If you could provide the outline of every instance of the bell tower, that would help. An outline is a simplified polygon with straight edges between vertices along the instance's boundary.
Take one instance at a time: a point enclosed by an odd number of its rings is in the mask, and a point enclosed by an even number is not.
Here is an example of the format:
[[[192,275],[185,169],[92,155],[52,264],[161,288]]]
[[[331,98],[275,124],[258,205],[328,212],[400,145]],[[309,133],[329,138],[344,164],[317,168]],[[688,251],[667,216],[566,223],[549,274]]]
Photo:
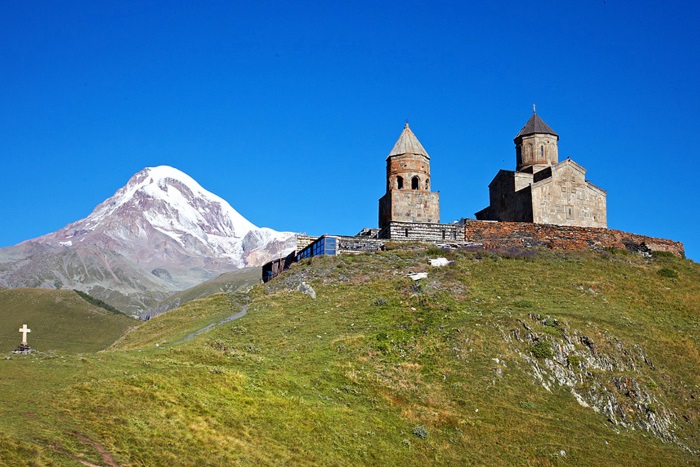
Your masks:
[[[387,164],[386,194],[379,200],[379,229],[383,228],[391,222],[434,223],[439,223],[439,193],[431,192],[430,163],[430,157],[409,127],[407,122],[400,136],[386,160]]]
[[[547,167],[558,163],[558,141],[559,137],[536,113],[536,108],[533,104],[533,115],[528,121],[515,138],[514,142],[516,146],[516,171],[521,172],[535,173]]]

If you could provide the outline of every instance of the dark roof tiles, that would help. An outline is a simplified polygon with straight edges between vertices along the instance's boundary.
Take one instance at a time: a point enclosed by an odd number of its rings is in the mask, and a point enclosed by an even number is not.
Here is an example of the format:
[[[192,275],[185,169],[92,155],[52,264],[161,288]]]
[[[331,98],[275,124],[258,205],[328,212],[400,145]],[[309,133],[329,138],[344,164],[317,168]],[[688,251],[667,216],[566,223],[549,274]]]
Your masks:
[[[515,138],[516,139],[521,137],[530,135],[535,134],[550,134],[558,137],[558,134],[553,130],[534,112],[532,116],[525,125],[520,131]]]

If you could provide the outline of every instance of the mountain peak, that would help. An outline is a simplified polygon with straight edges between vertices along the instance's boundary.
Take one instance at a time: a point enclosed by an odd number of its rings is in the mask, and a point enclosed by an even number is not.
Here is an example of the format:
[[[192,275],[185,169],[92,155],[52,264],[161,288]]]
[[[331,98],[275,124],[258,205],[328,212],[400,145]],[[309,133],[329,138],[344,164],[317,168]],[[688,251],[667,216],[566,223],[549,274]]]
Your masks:
[[[227,201],[203,188],[190,176],[170,166],[146,167],[131,177],[125,186],[95,208],[90,215],[67,226],[60,230],[0,251],[0,261],[4,255],[9,261],[6,274],[0,274],[0,283],[16,287],[31,285],[52,288],[77,288],[103,299],[110,298],[116,291],[130,297],[136,297],[128,307],[131,311],[148,305],[151,292],[162,294],[191,287],[222,273],[246,266],[259,266],[270,259],[284,256],[295,248],[294,234],[257,227],[236,211]],[[44,256],[41,262],[37,261],[39,251]]]
[[[155,167],[146,167],[131,177],[125,188],[139,189],[154,185],[167,193],[167,185],[178,185],[188,187],[193,194],[200,195],[227,205],[226,201],[201,187],[195,180],[185,173],[171,166],[162,165]]]
[[[223,199],[205,189],[184,172],[169,166],[146,167],[133,176],[125,186],[120,189],[110,198],[98,206],[86,220],[88,229],[93,230],[119,212],[125,213],[129,212],[131,216],[141,216],[156,229],[180,241],[180,234],[190,234],[206,242],[208,234],[240,239],[257,227],[242,216]]]

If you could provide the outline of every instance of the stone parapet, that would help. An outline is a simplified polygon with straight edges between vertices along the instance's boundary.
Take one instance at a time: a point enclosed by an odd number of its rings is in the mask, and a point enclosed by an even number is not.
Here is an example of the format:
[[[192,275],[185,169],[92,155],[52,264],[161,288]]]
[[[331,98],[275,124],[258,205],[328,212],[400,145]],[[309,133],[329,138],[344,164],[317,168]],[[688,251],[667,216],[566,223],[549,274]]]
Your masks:
[[[465,240],[464,235],[464,229],[462,225],[456,224],[422,223],[396,222],[392,222],[388,225],[379,231],[378,237],[384,239],[390,239],[393,241],[408,241],[429,242],[433,243],[440,242],[462,242]]]

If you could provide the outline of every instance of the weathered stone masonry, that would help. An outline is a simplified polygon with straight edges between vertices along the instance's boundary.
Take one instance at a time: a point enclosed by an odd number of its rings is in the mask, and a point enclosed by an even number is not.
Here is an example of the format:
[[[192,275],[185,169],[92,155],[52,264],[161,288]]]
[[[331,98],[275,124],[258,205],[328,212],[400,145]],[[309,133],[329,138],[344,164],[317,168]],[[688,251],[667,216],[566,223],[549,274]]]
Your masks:
[[[440,223],[439,193],[431,191],[430,168],[430,157],[409,127],[408,122],[386,160],[387,164],[387,172],[386,193],[379,201],[379,228],[383,229],[392,222],[435,223]]]
[[[530,119],[514,139],[516,147],[516,171],[500,170],[489,186],[490,206],[476,213],[476,219],[511,222],[526,222],[587,227],[607,227],[606,191],[585,180],[586,170],[581,166],[569,158],[561,162],[558,161],[558,136],[535,112]]]
[[[466,221],[464,227],[466,240],[482,244],[485,249],[510,248],[524,248],[541,247],[564,250],[593,250],[609,248],[624,249],[628,251],[658,251],[669,252],[680,257],[685,256],[683,243],[670,240],[651,237],[603,228],[548,225],[520,222]]]
[[[431,242],[435,243],[444,242],[449,243],[465,241],[464,230],[463,226],[458,224],[417,223],[405,222],[392,222],[378,232],[378,238],[390,239],[393,241],[408,241]]]

